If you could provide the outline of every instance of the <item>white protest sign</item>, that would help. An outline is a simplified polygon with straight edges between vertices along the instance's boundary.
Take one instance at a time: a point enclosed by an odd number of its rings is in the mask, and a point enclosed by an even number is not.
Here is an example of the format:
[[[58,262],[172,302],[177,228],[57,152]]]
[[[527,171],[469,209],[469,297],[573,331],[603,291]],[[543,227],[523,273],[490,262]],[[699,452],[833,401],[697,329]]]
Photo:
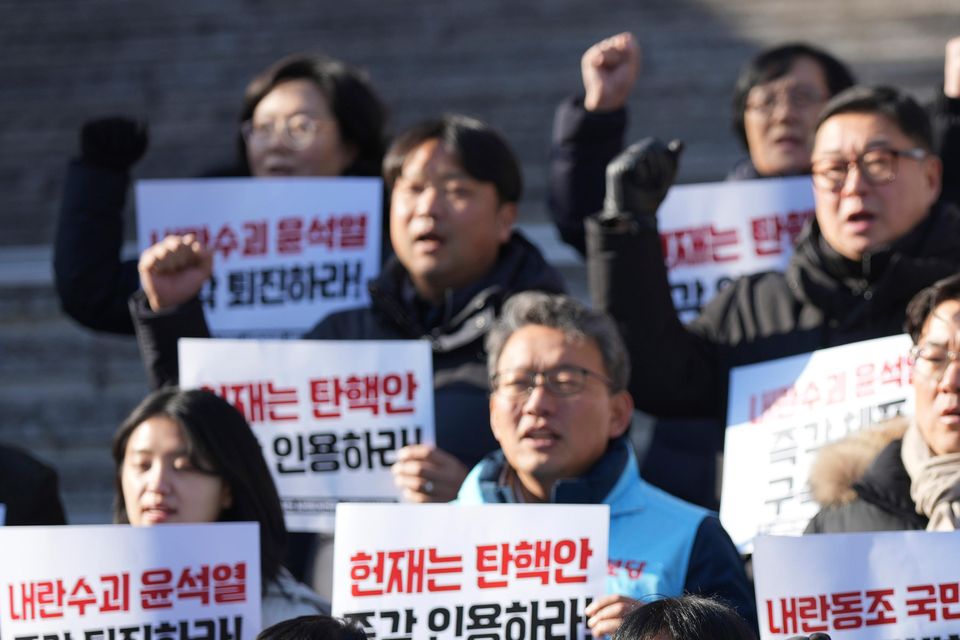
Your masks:
[[[819,632],[827,633],[834,640],[888,640],[892,638],[955,638],[960,628],[960,532],[903,531],[867,533],[821,534],[798,537],[760,536],[756,541],[753,562],[761,639],[776,640]]]
[[[135,640],[142,638],[202,638],[210,640],[252,640],[261,629],[261,589],[259,532],[257,523],[220,523],[139,527],[124,525],[37,527],[3,527],[0,532],[0,633],[7,640],[67,640],[81,638]]]
[[[679,185],[672,187],[657,213],[660,237],[676,308],[683,322],[694,319],[699,311],[721,288],[740,275],[770,270],[783,271],[791,255],[796,238],[806,221],[815,214],[810,176],[701,184]]]
[[[344,504],[338,505],[334,565],[333,614],[359,620],[370,637],[455,638],[590,638],[583,610],[591,600],[605,594],[609,516],[608,505],[366,505]]]
[[[206,387],[236,406],[252,426],[280,495],[289,530],[332,532],[335,506],[338,501],[395,501],[400,497],[389,469],[399,448],[414,443],[435,444],[432,362],[430,344],[426,341],[283,341],[183,339],[179,341],[180,385],[185,388]]]
[[[221,336],[299,337],[330,312],[368,304],[367,282],[379,274],[381,246],[382,188],[379,178],[230,178],[214,179],[138,181],[136,185],[138,244],[140,252],[170,234],[194,233],[204,245],[214,250],[214,276],[200,294],[211,333]]]
[[[819,508],[808,492],[809,469],[821,446],[898,415],[911,415],[913,403],[908,356],[911,341],[905,334],[851,344],[733,369],[730,382],[720,515],[722,523],[742,552],[748,552],[756,534],[800,534]]]

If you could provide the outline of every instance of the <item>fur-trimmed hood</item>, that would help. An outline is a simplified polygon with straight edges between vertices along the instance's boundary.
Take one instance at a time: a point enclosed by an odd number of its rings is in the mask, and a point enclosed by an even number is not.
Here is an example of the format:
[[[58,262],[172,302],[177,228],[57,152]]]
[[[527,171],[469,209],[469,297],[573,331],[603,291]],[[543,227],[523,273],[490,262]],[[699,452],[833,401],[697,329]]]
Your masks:
[[[851,502],[858,496],[852,485],[862,478],[867,469],[883,449],[892,442],[902,437],[909,423],[908,419],[900,416],[855,433],[842,440],[824,445],[810,469],[810,484],[812,496],[821,507],[837,506]]]

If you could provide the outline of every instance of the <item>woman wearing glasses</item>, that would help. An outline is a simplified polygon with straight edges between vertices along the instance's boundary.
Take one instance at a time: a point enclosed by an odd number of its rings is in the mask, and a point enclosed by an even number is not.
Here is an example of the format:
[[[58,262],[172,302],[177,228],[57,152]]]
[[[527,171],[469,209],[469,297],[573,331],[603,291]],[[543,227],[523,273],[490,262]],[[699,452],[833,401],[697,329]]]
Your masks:
[[[321,56],[294,55],[279,60],[254,78],[246,88],[241,118],[237,167],[220,175],[255,176],[378,176],[384,148],[386,109],[361,72],[337,60]],[[147,147],[146,125],[122,117],[87,122],[81,130],[81,154],[69,167],[55,243],[54,268],[58,294],[65,312],[83,325],[99,331],[133,334],[126,300],[139,286],[136,260],[120,261],[123,236],[122,214],[132,166],[143,156]]]

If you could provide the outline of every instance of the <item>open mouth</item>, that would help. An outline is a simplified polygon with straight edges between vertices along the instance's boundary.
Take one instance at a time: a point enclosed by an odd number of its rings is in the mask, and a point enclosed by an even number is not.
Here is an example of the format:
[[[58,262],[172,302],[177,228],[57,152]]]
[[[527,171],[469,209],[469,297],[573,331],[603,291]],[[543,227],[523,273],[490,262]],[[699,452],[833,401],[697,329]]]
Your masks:
[[[877,218],[876,215],[868,211],[861,211],[848,215],[844,221],[845,225],[852,228],[855,231],[862,231],[867,229],[874,224]]]
[[[526,443],[536,449],[549,448],[559,440],[558,435],[549,429],[538,428],[529,431],[523,434],[521,439]]]

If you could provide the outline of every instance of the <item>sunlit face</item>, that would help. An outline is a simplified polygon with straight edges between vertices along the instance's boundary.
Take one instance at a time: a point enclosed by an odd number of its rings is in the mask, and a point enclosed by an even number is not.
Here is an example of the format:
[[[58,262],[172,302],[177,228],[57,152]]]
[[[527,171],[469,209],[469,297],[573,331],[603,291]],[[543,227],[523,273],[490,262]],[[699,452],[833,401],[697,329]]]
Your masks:
[[[941,455],[960,452],[960,365],[955,361],[949,362],[939,381],[923,373],[926,364],[918,360],[914,367],[913,381],[916,421],[924,439],[934,454]],[[921,347],[934,347],[939,352],[960,352],[960,301],[950,300],[938,305],[926,322],[917,344]]]
[[[176,422],[164,416],[153,416],[135,428],[129,437],[120,471],[121,486],[128,520],[132,525],[145,526],[168,523],[200,523],[217,521],[222,511],[230,506],[232,499],[229,489],[220,477],[196,468],[189,458],[182,427]]]
[[[469,285],[485,276],[495,264],[501,245],[509,239],[516,214],[516,206],[512,203],[500,203],[494,183],[478,181],[466,173],[452,154],[432,138],[412,150],[407,156],[391,193],[390,234],[394,250],[421,296],[434,302],[441,300],[445,291]]]
[[[843,186],[838,192],[818,188],[814,190],[817,221],[824,238],[837,252],[851,260],[860,260],[864,254],[888,245],[904,235],[926,217],[940,191],[941,163],[934,155],[920,160],[904,156],[897,159],[895,179],[887,184],[872,184],[863,176],[859,167],[850,165]],[[902,151],[915,148],[916,144],[885,116],[871,113],[842,113],[829,118],[821,125],[817,133],[812,157],[815,171],[834,162],[842,164],[853,160],[865,151],[876,148],[886,148]]]
[[[623,434],[629,425],[633,405],[629,395],[624,391],[613,393],[601,379],[591,375],[581,393],[560,398],[539,385],[524,397],[513,398],[496,390],[490,396],[490,413],[493,432],[510,466],[528,491],[541,499],[548,499],[551,488],[558,479],[582,476],[605,453],[610,440]],[[562,365],[585,368],[603,377],[608,376],[599,349],[592,340],[570,341],[560,329],[529,324],[513,333],[504,346],[497,364],[497,372],[502,374],[516,370],[543,371]]]
[[[744,116],[744,127],[751,160],[759,173],[766,176],[803,174],[809,170],[812,137],[818,114],[830,95],[823,69],[814,59],[803,56],[796,59],[786,74],[776,79],[753,87],[747,95]]]
[[[275,87],[256,105],[251,120],[252,130],[256,132],[252,137],[247,137],[247,157],[252,174],[259,177],[276,176],[339,176],[352,163],[357,151],[342,140],[338,125],[322,93],[314,82],[304,79],[283,81]],[[288,134],[283,133],[284,126],[288,126]]]

